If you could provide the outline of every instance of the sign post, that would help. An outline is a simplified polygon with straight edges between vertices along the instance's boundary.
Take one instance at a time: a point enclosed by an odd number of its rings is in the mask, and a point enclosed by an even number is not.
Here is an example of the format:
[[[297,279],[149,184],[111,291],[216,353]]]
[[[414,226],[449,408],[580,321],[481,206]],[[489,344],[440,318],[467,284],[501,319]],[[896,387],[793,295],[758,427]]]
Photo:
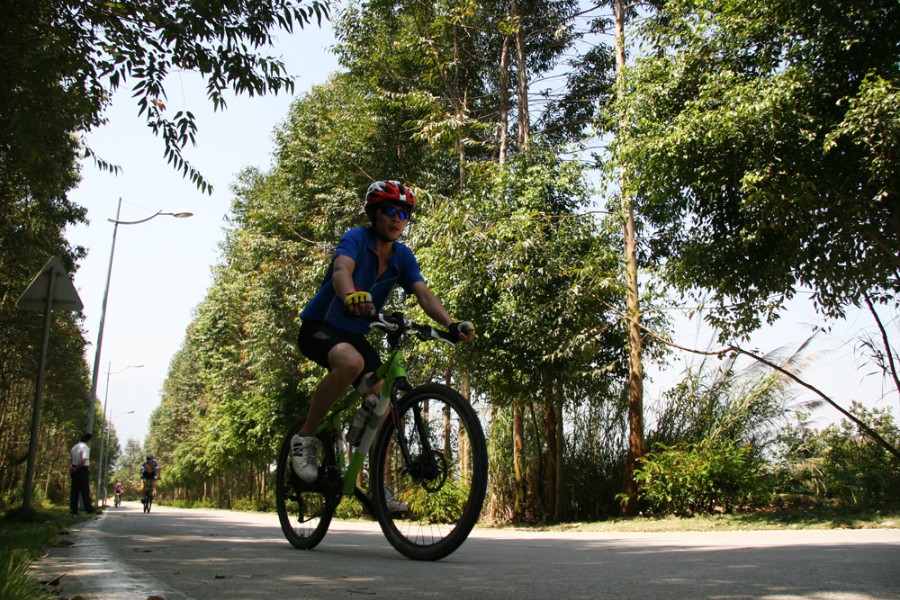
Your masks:
[[[33,483],[37,449],[43,383],[49,339],[52,311],[57,310],[79,311],[83,309],[83,305],[71,280],[61,260],[54,256],[49,260],[16,302],[16,308],[26,310],[45,309],[44,324],[38,371],[36,380],[28,457],[23,498],[23,510],[30,510],[33,490]]]

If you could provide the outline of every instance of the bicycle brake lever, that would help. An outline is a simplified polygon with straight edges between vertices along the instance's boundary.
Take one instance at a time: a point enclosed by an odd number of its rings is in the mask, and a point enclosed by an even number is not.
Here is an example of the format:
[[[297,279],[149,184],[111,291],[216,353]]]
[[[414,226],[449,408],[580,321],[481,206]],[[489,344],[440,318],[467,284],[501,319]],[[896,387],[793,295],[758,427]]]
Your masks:
[[[395,323],[393,323],[385,319],[383,315],[379,313],[370,323],[369,326],[370,330],[376,328],[380,328],[386,331],[395,331],[400,327]]]

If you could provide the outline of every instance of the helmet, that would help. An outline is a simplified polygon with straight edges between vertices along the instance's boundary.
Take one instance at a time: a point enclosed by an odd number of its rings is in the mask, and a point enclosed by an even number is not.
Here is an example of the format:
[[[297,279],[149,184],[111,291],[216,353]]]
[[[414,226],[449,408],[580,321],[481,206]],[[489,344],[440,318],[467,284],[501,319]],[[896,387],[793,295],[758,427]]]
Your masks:
[[[398,203],[405,206],[410,210],[414,210],[416,201],[414,196],[411,190],[395,180],[389,180],[385,181],[377,181],[371,184],[368,189],[366,194],[365,201],[366,209],[377,206],[384,202],[388,201]]]
[[[149,453],[146,456],[146,460],[153,460],[153,455]]]

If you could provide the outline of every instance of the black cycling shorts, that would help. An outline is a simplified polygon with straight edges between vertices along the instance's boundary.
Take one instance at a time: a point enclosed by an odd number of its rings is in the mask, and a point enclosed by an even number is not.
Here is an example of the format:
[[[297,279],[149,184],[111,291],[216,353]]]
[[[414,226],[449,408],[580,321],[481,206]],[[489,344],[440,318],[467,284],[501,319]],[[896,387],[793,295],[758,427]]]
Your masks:
[[[330,371],[331,367],[328,361],[328,354],[333,347],[341,343],[347,343],[354,347],[363,357],[365,366],[354,382],[354,386],[358,385],[363,375],[373,372],[381,365],[380,355],[363,335],[348,332],[317,321],[303,321],[298,334],[298,347],[301,353],[309,359]]]

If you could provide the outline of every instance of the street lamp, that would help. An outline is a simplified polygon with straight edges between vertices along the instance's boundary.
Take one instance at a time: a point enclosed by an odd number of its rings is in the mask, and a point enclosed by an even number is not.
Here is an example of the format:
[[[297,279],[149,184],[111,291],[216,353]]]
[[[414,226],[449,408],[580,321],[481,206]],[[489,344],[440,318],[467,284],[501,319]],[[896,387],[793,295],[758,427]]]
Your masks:
[[[94,402],[97,392],[98,378],[105,319],[115,247],[117,229],[119,225],[132,225],[146,222],[158,216],[171,216],[177,218],[186,218],[192,216],[191,212],[182,211],[173,213],[160,211],[144,219],[133,221],[123,221],[119,219],[123,199],[119,198],[116,218],[107,220],[114,224],[111,249],[106,281],[101,310],[92,376],[88,410],[88,416],[86,432],[92,434],[94,417]]]
[[[145,365],[129,365],[124,368],[114,372],[111,371],[111,361],[108,367],[104,400],[103,407],[103,420],[101,424],[100,439],[100,454],[99,467],[97,470],[97,496],[99,501],[101,497],[101,478],[104,472],[104,444],[103,437],[105,424],[106,442],[106,453],[108,461],[109,425],[107,422],[107,405],[110,374],[118,374],[132,368],[141,368]],[[102,496],[104,505],[105,506],[106,495]],[[104,484],[103,488],[105,492],[107,486]]]
[[[107,424],[106,445],[106,459],[103,465],[103,496],[104,508],[106,505],[106,500],[108,496],[108,485],[109,477],[108,479],[109,467],[109,452],[110,434],[109,427]],[[122,413],[120,415],[134,414],[135,410],[133,410]]]

